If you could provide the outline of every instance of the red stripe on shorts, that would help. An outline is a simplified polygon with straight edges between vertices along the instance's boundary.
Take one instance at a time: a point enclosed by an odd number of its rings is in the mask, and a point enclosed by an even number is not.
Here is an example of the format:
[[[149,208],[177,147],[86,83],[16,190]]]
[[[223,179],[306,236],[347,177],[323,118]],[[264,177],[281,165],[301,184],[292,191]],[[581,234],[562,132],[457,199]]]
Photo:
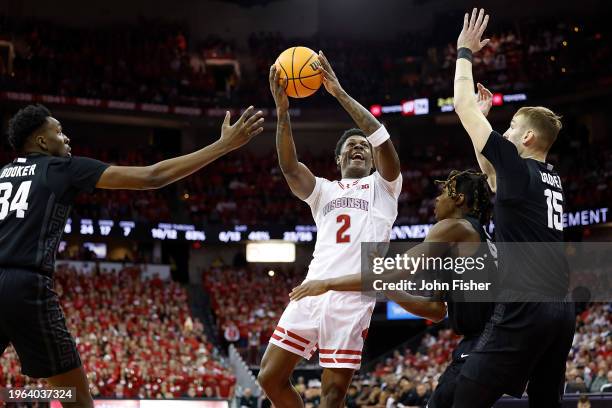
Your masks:
[[[286,339],[285,339],[281,342],[287,344],[301,351],[305,351],[305,347],[301,346],[298,344]]]
[[[287,334],[291,337],[306,344],[307,346],[310,342],[306,339],[292,332],[287,330]]]
[[[284,339],[280,336],[275,333],[272,333],[272,338],[288,345],[292,347],[301,351],[307,350],[306,349],[306,347],[303,347],[298,344],[293,342],[290,340]]]
[[[323,348],[319,349],[319,353],[322,354],[335,354],[333,353],[337,350],[331,349],[321,349]]]
[[[355,364],[359,364],[361,363],[361,359],[341,358],[319,358],[320,362],[323,363],[339,364],[342,363]]]
[[[307,346],[310,342],[306,339],[290,331],[285,329],[280,326],[277,326],[275,330],[279,330],[278,331],[291,337],[306,344]]]
[[[287,339],[284,339],[279,336],[273,333],[271,337],[276,340],[288,345],[296,349],[301,351],[305,351],[305,347],[302,346]]]
[[[336,354],[357,355],[361,355],[361,351],[357,350],[340,349],[336,351]]]
[[[337,358],[335,359],[337,363],[345,363],[360,364],[361,360],[361,359],[342,358]]]

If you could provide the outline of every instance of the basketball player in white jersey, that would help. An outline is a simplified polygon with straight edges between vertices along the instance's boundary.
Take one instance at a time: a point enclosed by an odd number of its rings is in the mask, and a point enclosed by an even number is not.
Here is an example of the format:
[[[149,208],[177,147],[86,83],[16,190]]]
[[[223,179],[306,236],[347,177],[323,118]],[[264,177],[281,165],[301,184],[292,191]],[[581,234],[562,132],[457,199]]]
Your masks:
[[[310,206],[318,231],[315,249],[306,280],[329,278],[358,273],[361,269],[361,242],[389,242],[391,228],[397,216],[397,202],[402,186],[399,159],[388,133],[372,114],[344,91],[325,56],[320,52],[319,57],[322,67],[323,83],[328,92],[336,98],[360,128],[346,131],[337,143],[335,154],[336,162],[341,172],[341,181],[331,181],[314,176],[304,164],[298,161],[290,125],[288,99],[274,65],[270,69],[270,87],[276,103],[278,118],[276,141],[280,167],[292,192]],[[346,393],[354,372],[360,367],[362,350],[375,303],[375,299],[367,299],[359,292],[330,292],[318,297],[310,297],[290,302],[278,323],[262,361],[258,381],[276,408],[303,407],[300,396],[291,384],[290,378],[295,366],[304,358],[309,360],[318,348],[319,362],[323,368],[321,398],[321,407],[343,407]]]

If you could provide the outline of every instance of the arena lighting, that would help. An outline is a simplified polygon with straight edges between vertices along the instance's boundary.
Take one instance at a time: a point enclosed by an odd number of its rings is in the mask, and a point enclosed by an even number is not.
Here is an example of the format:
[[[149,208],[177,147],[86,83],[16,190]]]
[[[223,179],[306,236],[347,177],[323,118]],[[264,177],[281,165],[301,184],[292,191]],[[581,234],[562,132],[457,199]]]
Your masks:
[[[98,259],[105,259],[107,255],[107,245],[104,243],[84,242],[82,246],[86,248],[90,251],[93,252]]]
[[[246,248],[246,256],[247,262],[270,262],[289,263],[294,262],[296,257],[295,250],[295,244],[279,241],[277,242],[263,242],[247,243]]]
[[[382,114],[382,106],[380,105],[371,105],[370,110],[371,113],[376,117],[380,117]]]
[[[503,105],[504,100],[503,98],[503,94],[499,93],[494,93],[492,99],[492,105],[495,106],[499,106]]]

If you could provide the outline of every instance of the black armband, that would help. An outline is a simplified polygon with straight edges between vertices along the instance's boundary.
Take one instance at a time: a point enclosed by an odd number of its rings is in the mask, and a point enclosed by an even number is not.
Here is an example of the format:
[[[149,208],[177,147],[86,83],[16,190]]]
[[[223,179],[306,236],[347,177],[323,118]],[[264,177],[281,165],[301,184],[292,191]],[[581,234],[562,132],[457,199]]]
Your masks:
[[[457,55],[457,59],[464,58],[471,62],[473,62],[473,54],[471,50],[468,48],[466,47],[462,47],[458,49]]]

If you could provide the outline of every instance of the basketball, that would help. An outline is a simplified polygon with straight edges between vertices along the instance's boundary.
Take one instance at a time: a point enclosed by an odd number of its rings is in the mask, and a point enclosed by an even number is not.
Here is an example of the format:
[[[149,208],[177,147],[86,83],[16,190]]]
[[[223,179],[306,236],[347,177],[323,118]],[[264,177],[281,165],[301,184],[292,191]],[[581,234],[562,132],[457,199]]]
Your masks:
[[[285,90],[288,96],[295,98],[302,98],[307,97],[316,92],[321,85],[322,81],[322,76],[319,70],[321,63],[319,62],[317,53],[306,47],[298,46],[289,48],[280,54],[275,63],[280,72],[280,78],[287,80],[285,84]]]

